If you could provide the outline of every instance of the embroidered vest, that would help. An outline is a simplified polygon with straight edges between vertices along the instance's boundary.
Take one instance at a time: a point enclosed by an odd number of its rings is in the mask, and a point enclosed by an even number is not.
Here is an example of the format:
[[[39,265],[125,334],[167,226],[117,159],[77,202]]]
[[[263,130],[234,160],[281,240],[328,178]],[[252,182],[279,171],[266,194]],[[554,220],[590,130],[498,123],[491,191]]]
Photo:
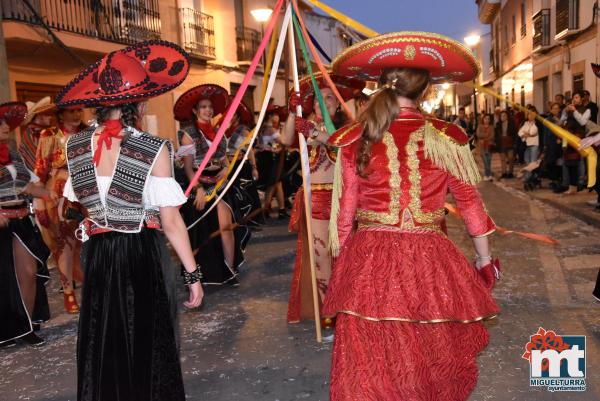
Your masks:
[[[19,154],[11,149],[10,152],[12,163],[16,171],[16,178],[14,179],[6,166],[0,167],[0,206],[7,203],[13,203],[17,201],[25,200],[25,198],[21,193],[31,180],[31,175]]]
[[[196,169],[200,165],[210,146],[207,141],[203,133],[198,128],[193,125],[181,129],[178,133],[178,139],[180,143],[184,134],[187,133],[194,142],[196,148],[196,152],[194,160],[194,166]],[[224,135],[216,151],[211,158],[211,163],[219,163],[226,156],[227,146],[227,141]]]
[[[173,160],[173,150],[170,142],[166,140],[152,136],[131,127],[125,127],[129,134],[128,138],[122,142],[120,152],[106,197],[106,205],[102,204],[97,184],[95,167],[93,162],[92,143],[95,128],[88,129],[70,137],[67,143],[67,162],[74,191],[79,201],[87,210],[90,219],[98,225],[115,231],[126,232],[140,232],[144,221],[159,221],[158,211],[144,208],[143,195],[146,184],[157,156],[164,145],[168,147],[171,160]]]

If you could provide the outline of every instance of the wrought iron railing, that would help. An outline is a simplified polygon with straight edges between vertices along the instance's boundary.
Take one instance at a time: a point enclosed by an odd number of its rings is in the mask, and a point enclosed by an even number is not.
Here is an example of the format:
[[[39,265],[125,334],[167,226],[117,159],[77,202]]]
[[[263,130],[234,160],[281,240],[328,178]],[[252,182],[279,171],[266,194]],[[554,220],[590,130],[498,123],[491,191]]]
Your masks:
[[[533,42],[533,50],[536,50],[546,46],[550,46],[550,9],[543,9],[536,13],[533,17],[533,25],[534,29]]]
[[[181,30],[183,43],[182,44],[185,50],[193,56],[210,59],[215,58],[215,38],[213,17],[198,11],[188,8],[180,8]]]
[[[239,62],[247,62],[251,61],[257,50],[259,46],[261,37],[259,32],[253,29],[245,27],[236,27],[237,58]]]
[[[159,0],[0,0],[1,10],[3,19],[23,22],[36,25],[41,25],[38,15],[46,25],[54,30],[74,33],[115,42],[129,44],[149,39],[158,39],[161,35],[161,25],[159,9]],[[33,11],[28,7],[26,3],[32,6]]]

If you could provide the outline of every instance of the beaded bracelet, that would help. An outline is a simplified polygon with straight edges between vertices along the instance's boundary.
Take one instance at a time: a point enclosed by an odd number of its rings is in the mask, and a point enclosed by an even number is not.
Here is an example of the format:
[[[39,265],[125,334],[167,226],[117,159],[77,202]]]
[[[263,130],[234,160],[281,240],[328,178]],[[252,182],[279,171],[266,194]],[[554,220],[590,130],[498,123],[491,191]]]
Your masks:
[[[203,276],[202,275],[199,264],[198,266],[197,264],[195,271],[191,272],[189,272],[182,267],[181,276],[183,277],[183,281],[185,285],[190,285],[195,283],[201,280]]]

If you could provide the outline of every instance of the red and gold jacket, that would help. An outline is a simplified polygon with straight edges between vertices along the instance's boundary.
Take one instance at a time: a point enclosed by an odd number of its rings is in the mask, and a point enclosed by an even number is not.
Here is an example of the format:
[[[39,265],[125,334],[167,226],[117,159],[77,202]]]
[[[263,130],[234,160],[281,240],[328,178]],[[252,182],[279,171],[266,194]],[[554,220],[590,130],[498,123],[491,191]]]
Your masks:
[[[331,136],[329,143],[339,148],[334,189],[330,233],[330,244],[333,255],[337,254],[355,226],[362,227],[377,227],[407,231],[436,231],[441,233],[441,224],[444,220],[446,195],[449,191],[454,198],[464,220],[470,235],[475,237],[488,235],[495,230],[495,224],[489,216],[475,186],[480,179],[479,173],[468,144],[468,136],[459,126],[441,120],[428,118],[414,112],[403,112],[391,125],[381,141],[372,145],[370,163],[366,170],[366,177],[359,176],[357,172],[356,157],[363,129],[361,123],[355,123],[339,130]]]

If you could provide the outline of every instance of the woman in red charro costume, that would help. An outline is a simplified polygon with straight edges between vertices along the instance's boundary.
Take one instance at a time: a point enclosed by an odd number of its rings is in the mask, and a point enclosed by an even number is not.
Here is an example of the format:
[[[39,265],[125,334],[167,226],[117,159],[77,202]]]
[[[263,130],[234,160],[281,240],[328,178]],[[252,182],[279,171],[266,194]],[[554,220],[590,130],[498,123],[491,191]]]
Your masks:
[[[27,168],[26,163],[14,148],[10,134],[24,119],[27,111],[26,104],[18,102],[0,103],[0,291],[0,348],[15,345],[18,338],[33,346],[40,346],[45,342],[34,333],[36,324],[49,319],[49,309],[45,285],[49,277],[46,265],[49,252],[30,213],[27,196],[45,197],[47,199],[56,199],[56,195],[35,184],[39,179]]]
[[[249,237],[249,230],[247,226],[241,225],[232,230],[230,226],[241,219],[233,192],[226,193],[213,210],[203,218],[204,210],[212,204],[213,200],[207,205],[204,197],[214,190],[216,183],[226,177],[229,164],[227,156],[227,139],[224,135],[203,172],[197,185],[182,211],[196,256],[196,260],[200,263],[203,275],[203,285],[218,285],[227,284],[235,286],[239,285],[238,278],[239,268],[244,261],[243,248]],[[229,96],[226,90],[220,86],[212,84],[204,84],[192,88],[181,95],[174,106],[174,117],[183,124],[177,135],[180,146],[191,149],[184,157],[184,169],[187,180],[186,185],[191,182],[197,169],[202,162],[217,133],[212,121],[213,117],[227,110]],[[220,232],[219,236],[210,236],[216,232]]]
[[[316,271],[320,304],[325,294],[331,273],[331,257],[327,247],[328,221],[329,223],[335,156],[335,149],[325,144],[329,136],[324,125],[322,112],[315,96],[310,75],[300,80],[300,92],[291,95],[289,108],[290,112],[282,133],[281,140],[282,144],[292,146],[297,143],[297,133],[302,133],[308,140],[310,162],[312,202],[312,224]],[[310,294],[310,270],[304,212],[303,190],[299,190],[296,195],[289,226],[291,230],[298,232],[297,250],[288,308],[288,322],[297,323],[302,319],[313,318],[314,311]],[[350,119],[341,109],[340,104],[333,92],[328,86],[321,74],[317,73],[315,77],[319,86],[324,102],[336,128],[343,126]],[[331,75],[332,79],[344,100],[349,100],[364,87],[364,82],[348,79],[341,76]],[[295,115],[296,105],[301,105],[304,118]]]
[[[170,142],[139,130],[148,99],[166,93],[181,84],[189,72],[189,57],[178,45],[154,39],[109,54],[80,73],[57,96],[57,104],[63,107],[96,107],[96,125],[70,137],[66,146],[69,177],[63,193],[70,201],[78,201],[86,208],[88,215],[82,227],[83,252],[82,259],[86,274],[83,288],[77,347],[78,401],[184,401],[185,396],[178,350],[175,287],[171,255],[166,246],[165,235],[183,264],[182,277],[190,292],[186,306],[191,308],[199,306],[203,296],[199,272],[178,207],[187,200],[173,176],[173,149]]]
[[[325,316],[337,316],[330,389],[331,401],[465,400],[477,383],[476,356],[488,344],[488,334],[481,320],[494,317],[500,310],[490,294],[497,272],[497,262],[492,262],[487,236],[496,229],[474,185],[481,179],[469,148],[467,134],[456,125],[422,115],[418,109],[419,101],[431,82],[469,81],[478,74],[479,66],[470,51],[457,42],[440,35],[417,32],[399,32],[376,37],[349,47],[333,61],[334,73],[351,77],[379,81],[380,89],[372,98],[357,123],[341,129],[331,137],[329,143],[339,147],[332,211],[330,238],[332,252],[337,258],[323,308]],[[477,255],[475,267],[445,235],[439,227],[444,218],[444,203],[448,192],[452,193],[472,238]]]
[[[62,198],[36,203],[36,214],[44,240],[51,252],[52,257],[58,266],[63,292],[65,309],[68,313],[75,314],[79,312],[79,308],[73,287],[73,281],[83,282],[80,261],[81,243],[74,237],[79,223],[68,212],[70,208],[80,214],[81,210],[79,205],[72,203]],[[43,129],[40,134],[36,154],[35,173],[48,190],[61,194],[68,175],[65,147],[67,139],[72,135],[79,132],[87,126],[81,122],[81,108],[70,110],[61,109],[57,110],[58,126]]]

